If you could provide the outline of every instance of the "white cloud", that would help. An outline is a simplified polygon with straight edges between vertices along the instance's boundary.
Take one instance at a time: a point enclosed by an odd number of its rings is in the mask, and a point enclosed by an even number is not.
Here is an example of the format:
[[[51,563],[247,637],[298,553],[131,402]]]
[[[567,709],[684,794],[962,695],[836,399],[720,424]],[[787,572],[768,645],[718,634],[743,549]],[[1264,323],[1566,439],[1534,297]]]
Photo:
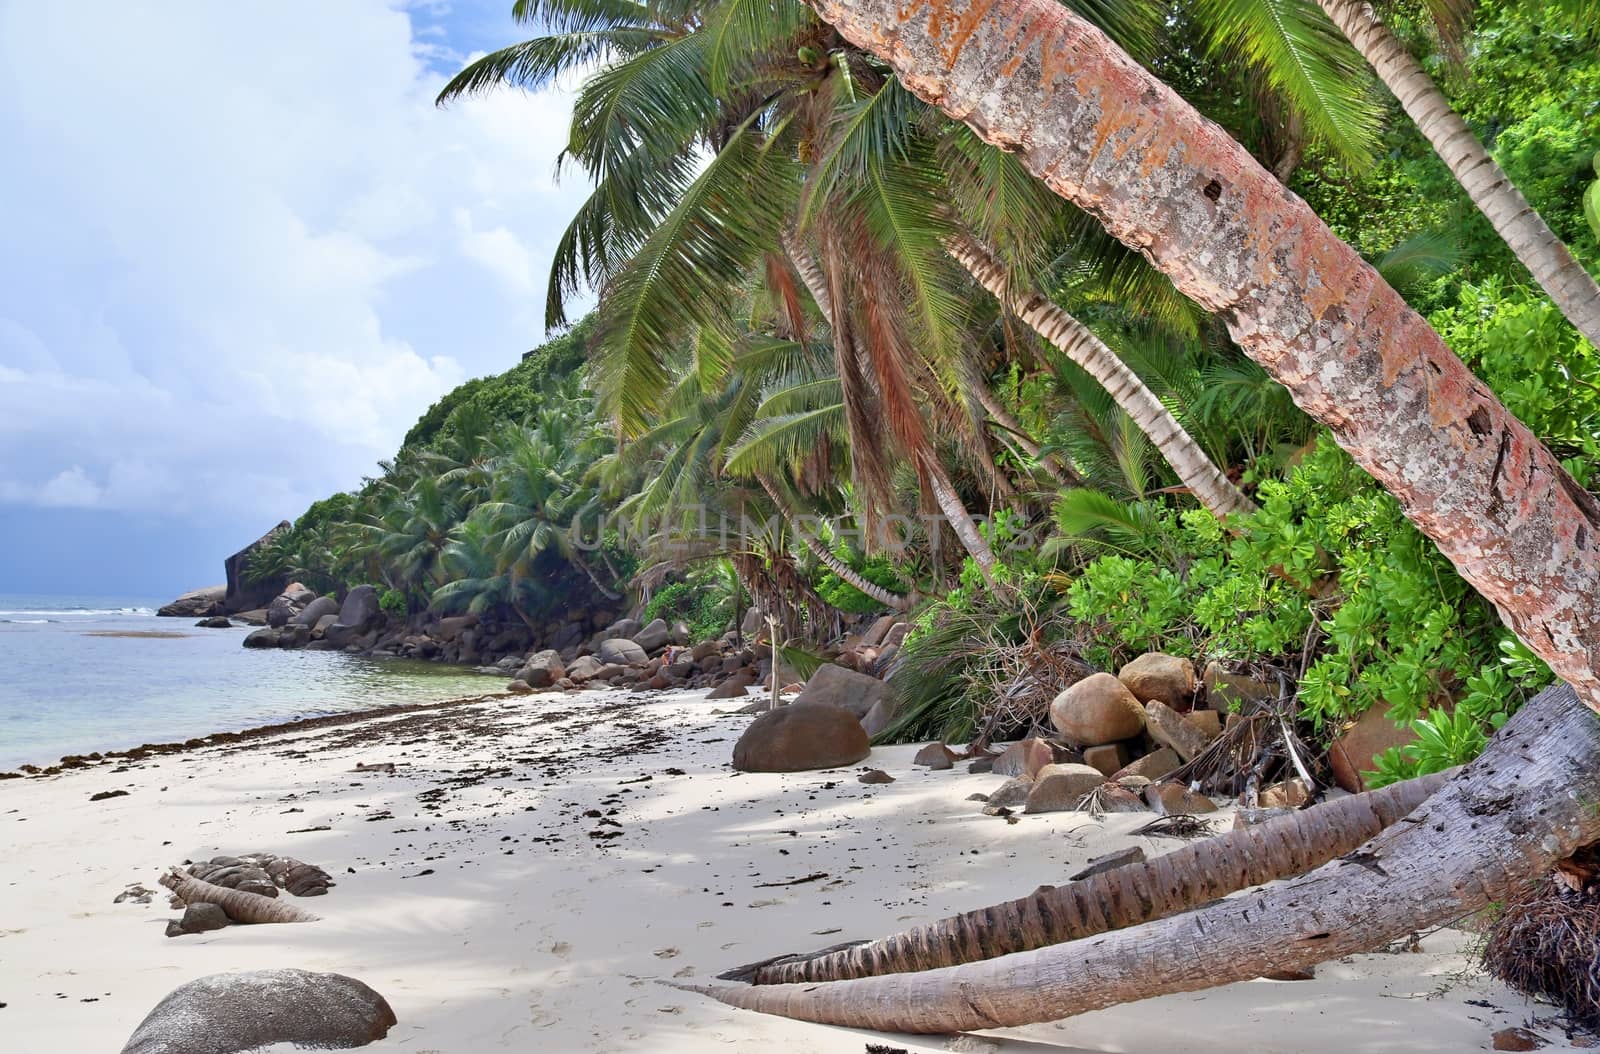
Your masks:
[[[111,5],[85,20],[68,5],[0,1],[0,193],[8,215],[0,230],[0,503],[273,518],[296,514],[311,498],[357,484],[435,398],[467,376],[503,370],[542,339],[542,288],[554,242],[587,188],[552,180],[568,112],[563,96],[505,92],[438,110],[432,100],[444,78],[427,63],[449,45],[382,0],[289,0],[247,7],[201,1]]]

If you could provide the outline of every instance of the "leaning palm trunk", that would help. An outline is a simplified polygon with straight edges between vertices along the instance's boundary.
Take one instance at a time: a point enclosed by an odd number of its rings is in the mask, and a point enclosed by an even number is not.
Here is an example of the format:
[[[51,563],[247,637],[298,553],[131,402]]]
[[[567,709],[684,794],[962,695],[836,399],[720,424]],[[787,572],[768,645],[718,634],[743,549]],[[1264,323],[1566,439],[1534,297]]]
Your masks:
[[[936,502],[955,534],[991,586],[996,562],[989,544],[983,537],[936,456],[929,454],[921,458],[919,475],[925,478]],[[787,229],[782,235],[782,241],[786,252],[820,310],[833,322],[837,342],[841,319],[834,310],[836,304],[829,278],[796,235]],[[841,276],[834,274],[831,279],[837,282]],[[845,380],[841,370],[841,382]]]
[[[274,923],[296,923],[318,921],[317,916],[283,900],[245,891],[218,886],[201,880],[175,867],[159,879],[160,884],[170,890],[186,904],[210,903],[219,906],[229,918],[235,922],[255,924]]]
[[[1013,289],[1003,268],[983,246],[969,236],[958,234],[946,240],[946,249],[984,289],[1043,338],[1092,376],[1155,446],[1195,498],[1219,520],[1232,514],[1254,512],[1257,507],[1225,476],[1138,375],[1117,357],[1095,334],[1066,311],[1039,294]]]
[[[794,533],[811,553],[840,579],[870,598],[895,610],[904,610],[910,606],[910,598],[895,593],[866,579],[843,561],[802,525],[779,494],[775,483],[768,475],[760,474],[758,480]]]
[[[1600,506],[1379,275],[1228,135],[1112,44],[1103,34],[1055,0],[810,0],[844,37],[888,60],[909,89],[973,126],[991,143],[1020,152],[1023,163],[1057,193],[1098,217],[1113,235],[1144,252],[1187,295],[1225,319],[1234,338],[1383,485],[1512,629],[1592,706],[1600,710]]]
[[[1293,881],[1139,926],[1033,951],[930,971],[818,984],[699,989],[730,1005],[816,1022],[896,1032],[935,1033],[1014,1026],[1060,1018],[1159,994],[1200,990],[1361,952],[1425,927],[1455,920],[1507,895],[1520,881],[1600,837],[1600,813],[1592,805],[1600,791],[1600,724],[1566,686],[1556,686],[1529,702],[1492,741],[1484,754],[1407,818],[1362,848]]]
[[[827,981],[933,969],[1035,949],[1144,923],[1220,899],[1239,890],[1299,874],[1352,851],[1398,821],[1443,786],[1450,773],[1427,776],[1320,805],[1188,845],[1146,863],[1131,864],[1058,887],[1044,887],[1029,896],[924,925],[893,936],[811,956],[789,957],[727,973],[723,977],[763,984]]]
[[[935,454],[929,453],[922,458],[922,467],[934,499],[950,526],[989,584],[995,585],[993,574],[996,567],[996,559],[988,542],[983,536],[957,492],[944,467]]]
[[[1062,488],[1083,485],[1084,479],[1069,465],[1063,464],[1054,454],[1046,453],[1037,441],[1027,434],[1019,423],[974,369],[964,380],[976,396],[980,404],[997,425]]]
[[[1317,0],[1321,7],[1394,95],[1473,202],[1566,317],[1593,344],[1600,348],[1600,287],[1545,222],[1452,107],[1441,90],[1368,4],[1359,0]]]
[[[1600,710],[1600,506],[1358,255],[1222,131],[1056,0],[810,0],[844,37],[885,57],[908,86],[1004,148],[1020,150],[1026,167],[1148,256],[1182,291],[1225,318],[1235,339],[1375,476],[1520,637],[1572,685],[1540,693],[1492,739],[1485,753],[1415,814],[1355,853],[1270,890],[1080,941],[933,971],[809,985],[784,985],[717,991],[724,1002],[816,1021],[912,1032],[941,1032],[1047,1020],[1162,993],[1199,989],[1370,949],[1391,938],[1472,912],[1600,835],[1600,724],[1579,702]]]

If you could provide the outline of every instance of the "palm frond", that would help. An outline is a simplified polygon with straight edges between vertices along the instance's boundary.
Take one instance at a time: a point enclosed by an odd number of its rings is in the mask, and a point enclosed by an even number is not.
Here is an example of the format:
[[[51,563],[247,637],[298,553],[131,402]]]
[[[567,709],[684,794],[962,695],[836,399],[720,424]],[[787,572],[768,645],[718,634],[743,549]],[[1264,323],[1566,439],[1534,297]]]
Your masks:
[[[1324,143],[1336,158],[1356,172],[1371,165],[1382,123],[1382,109],[1372,90],[1371,70],[1313,0],[1197,0],[1197,10],[1209,36],[1209,50],[1218,57],[1248,64],[1300,115],[1309,134]]]

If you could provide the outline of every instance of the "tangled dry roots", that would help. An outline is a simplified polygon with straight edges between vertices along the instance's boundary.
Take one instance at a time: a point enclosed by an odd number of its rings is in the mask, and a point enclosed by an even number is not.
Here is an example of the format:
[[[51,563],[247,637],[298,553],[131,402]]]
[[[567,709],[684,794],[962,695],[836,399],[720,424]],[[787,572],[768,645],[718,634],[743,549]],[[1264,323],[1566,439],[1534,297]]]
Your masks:
[[[1600,1030],[1600,890],[1574,889],[1554,875],[1536,880],[1511,899],[1489,931],[1483,962],[1490,973],[1518,992],[1550,1001],[1560,1006],[1575,1023],[1591,1031]]]

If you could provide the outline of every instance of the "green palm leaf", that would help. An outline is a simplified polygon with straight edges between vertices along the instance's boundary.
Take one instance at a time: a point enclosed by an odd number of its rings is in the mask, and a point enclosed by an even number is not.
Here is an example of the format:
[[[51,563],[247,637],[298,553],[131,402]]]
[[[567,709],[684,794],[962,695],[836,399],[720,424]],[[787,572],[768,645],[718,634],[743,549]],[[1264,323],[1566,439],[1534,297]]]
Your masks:
[[[1371,74],[1366,65],[1313,0],[1197,0],[1197,11],[1209,34],[1209,49],[1216,56],[1247,63],[1300,114],[1310,135],[1324,143],[1340,161],[1358,172],[1372,163],[1382,119],[1382,109],[1371,89]]]

